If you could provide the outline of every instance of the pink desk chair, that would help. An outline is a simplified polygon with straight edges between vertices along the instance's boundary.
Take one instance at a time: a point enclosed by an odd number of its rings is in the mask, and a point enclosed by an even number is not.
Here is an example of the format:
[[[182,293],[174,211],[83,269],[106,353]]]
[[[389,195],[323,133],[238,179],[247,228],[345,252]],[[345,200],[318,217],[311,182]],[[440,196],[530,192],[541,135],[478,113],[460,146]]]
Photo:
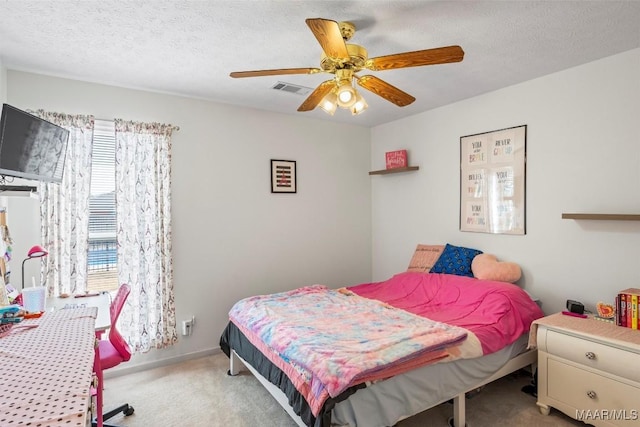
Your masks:
[[[110,314],[111,324],[108,335],[108,339],[103,339],[98,341],[94,363],[94,372],[98,379],[98,385],[96,391],[96,417],[92,421],[92,427],[117,427],[115,426],[102,423],[121,412],[126,416],[134,414],[134,408],[126,403],[108,412],[103,414],[103,370],[111,368],[131,359],[131,352],[127,343],[116,328],[116,324],[121,311],[130,292],[130,286],[127,284],[122,284],[110,306]]]

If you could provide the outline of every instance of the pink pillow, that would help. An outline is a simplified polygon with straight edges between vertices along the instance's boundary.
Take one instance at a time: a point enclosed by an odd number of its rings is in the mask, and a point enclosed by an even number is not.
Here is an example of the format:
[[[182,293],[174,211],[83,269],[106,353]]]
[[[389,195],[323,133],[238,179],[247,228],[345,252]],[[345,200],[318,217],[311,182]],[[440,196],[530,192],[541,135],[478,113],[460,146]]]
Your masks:
[[[423,245],[419,244],[416,249],[408,267],[407,271],[414,272],[429,272],[444,250],[444,245]]]
[[[518,264],[511,262],[502,262],[498,261],[496,256],[491,254],[479,254],[473,258],[471,267],[473,274],[477,279],[497,281],[508,282],[513,283],[519,280],[521,276],[521,269]]]

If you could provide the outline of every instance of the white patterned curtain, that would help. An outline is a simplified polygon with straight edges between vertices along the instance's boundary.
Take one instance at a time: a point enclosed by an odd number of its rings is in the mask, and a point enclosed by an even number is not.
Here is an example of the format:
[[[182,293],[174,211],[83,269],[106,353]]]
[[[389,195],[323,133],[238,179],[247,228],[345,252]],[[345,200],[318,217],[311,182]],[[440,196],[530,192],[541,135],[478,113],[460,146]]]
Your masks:
[[[127,306],[121,316],[121,331],[135,352],[146,352],[153,348],[162,348],[172,345],[177,341],[172,260],[171,211],[171,134],[178,127],[156,123],[138,123],[116,119],[116,190],[118,265],[119,283],[129,283],[132,289]]]
[[[72,294],[85,292],[87,284],[88,234],[92,142],[94,125],[94,117],[85,115],[70,115],[39,110],[31,113],[48,121],[65,128],[70,132],[65,159],[62,183],[39,183],[38,188],[40,202],[41,230],[42,244],[49,253],[45,259],[44,279],[46,283],[48,296],[56,296],[63,293]]]

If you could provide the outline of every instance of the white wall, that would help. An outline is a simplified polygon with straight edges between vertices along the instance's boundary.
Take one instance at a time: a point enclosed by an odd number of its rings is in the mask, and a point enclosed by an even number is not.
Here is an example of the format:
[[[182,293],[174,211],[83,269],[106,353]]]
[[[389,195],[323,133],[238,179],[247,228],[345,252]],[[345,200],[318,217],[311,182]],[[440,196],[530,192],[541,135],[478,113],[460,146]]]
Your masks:
[[[500,259],[520,263],[524,275],[519,284],[542,300],[544,310],[549,313],[563,309],[566,299],[579,300],[593,308],[597,301],[612,302],[618,290],[640,283],[640,222],[580,221],[560,219],[563,212],[611,213],[640,213],[640,48],[621,54],[374,128],[372,132],[371,162],[375,170],[384,166],[384,151],[408,148],[410,163],[421,166],[418,172],[372,177],[373,280],[382,280],[406,268],[416,244],[451,244],[472,247],[497,255]],[[526,209],[527,234],[522,236],[459,232],[459,137],[523,124],[527,124]]]
[[[6,101],[7,85],[7,71],[5,67],[3,65],[1,57],[0,60],[0,104],[4,103]]]
[[[172,181],[173,252],[177,319],[197,317],[193,336],[180,339],[178,345],[164,351],[155,351],[133,358],[135,364],[157,364],[164,360],[199,354],[219,347],[219,337],[228,319],[228,310],[238,299],[259,293],[268,293],[316,283],[336,287],[369,281],[371,276],[371,196],[369,175],[370,129],[309,119],[301,115],[281,115],[173,96],[105,86],[8,70],[8,101],[19,108],[90,114],[102,119],[119,118],[170,123],[181,127],[173,136]],[[298,194],[270,194],[270,159],[297,160]],[[10,208],[10,228],[21,231],[12,234],[15,241],[40,241],[37,219],[25,227],[19,207]]]

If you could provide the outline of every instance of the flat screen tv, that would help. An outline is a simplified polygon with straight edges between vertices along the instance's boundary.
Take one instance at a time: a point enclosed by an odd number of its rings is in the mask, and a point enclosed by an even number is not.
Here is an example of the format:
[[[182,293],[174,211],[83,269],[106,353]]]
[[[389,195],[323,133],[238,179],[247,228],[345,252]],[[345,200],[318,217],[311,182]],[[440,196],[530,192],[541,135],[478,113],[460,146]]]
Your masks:
[[[0,122],[0,174],[3,178],[7,176],[23,178],[47,182],[60,182],[62,179],[69,135],[69,131],[61,127],[7,104],[3,104]]]

